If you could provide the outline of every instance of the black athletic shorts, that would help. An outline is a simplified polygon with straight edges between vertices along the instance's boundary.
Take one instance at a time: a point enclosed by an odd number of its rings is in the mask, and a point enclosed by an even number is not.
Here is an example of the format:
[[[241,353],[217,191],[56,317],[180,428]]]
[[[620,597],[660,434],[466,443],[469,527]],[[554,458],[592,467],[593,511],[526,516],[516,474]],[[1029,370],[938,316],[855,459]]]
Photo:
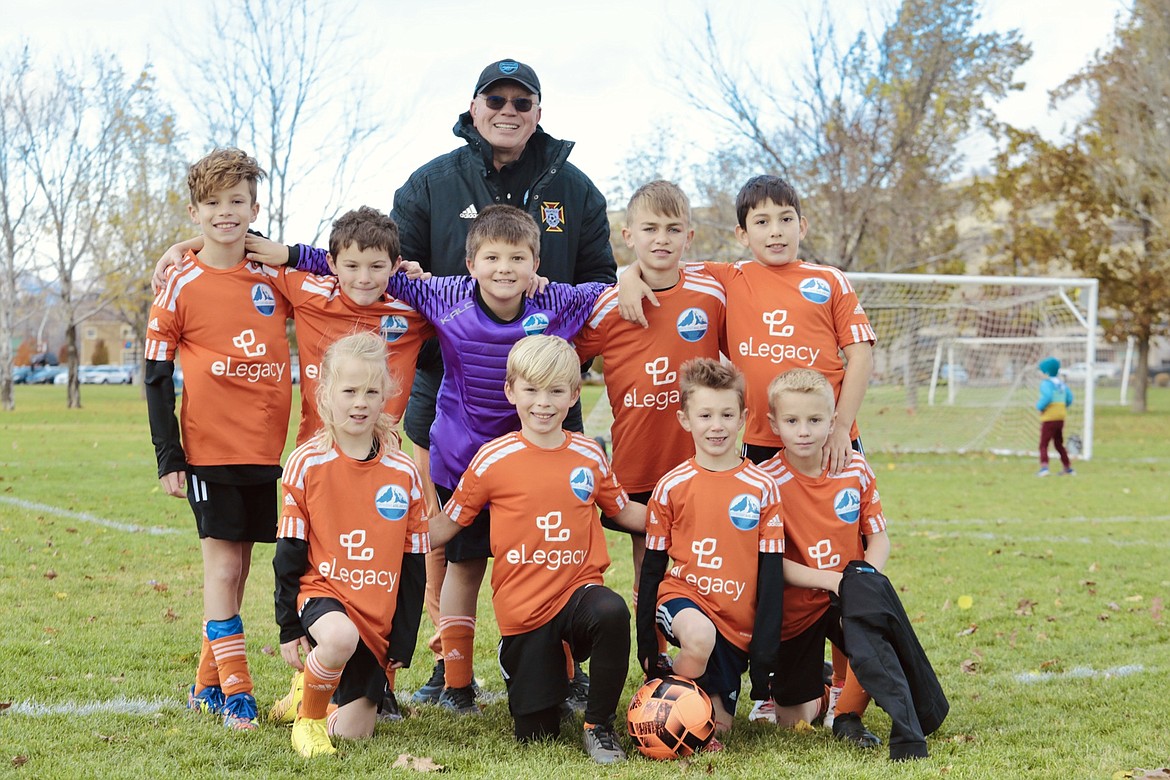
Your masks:
[[[795,706],[824,696],[825,639],[829,639],[837,648],[843,648],[843,635],[840,610],[837,606],[830,605],[817,621],[802,633],[781,642],[778,669],[783,670],[776,675],[773,684],[773,697],[778,706]]]
[[[709,696],[718,695],[728,713],[734,717],[743,673],[748,670],[749,660],[748,653],[731,643],[716,628],[716,640],[703,675],[697,682]],[[672,630],[673,617],[685,609],[695,609],[706,614],[700,606],[692,600],[684,597],[669,599],[656,609],[656,623],[669,643],[677,647],[680,645]]]
[[[608,516],[602,513],[601,518],[601,523],[604,528],[633,536],[645,537],[645,532],[637,532],[631,531],[619,525],[612,519]],[[648,503],[654,491],[647,491],[645,492],[633,493],[629,494],[630,501],[649,505]]]
[[[492,558],[490,539],[491,524],[490,519],[490,508],[484,507],[468,526],[457,532],[445,545],[445,554],[447,562],[459,562]],[[453,495],[453,490],[435,484],[440,506],[444,506]]]
[[[254,484],[233,484],[217,481],[206,481],[190,469],[187,473],[187,497],[194,514],[199,537],[228,541],[275,543],[278,518],[278,480]]]
[[[337,688],[332,697],[332,702],[340,707],[364,697],[380,706],[382,702],[387,680],[383,665],[379,663],[374,654],[360,639],[354,652],[346,663]],[[317,645],[310,631],[312,625],[325,614],[332,612],[340,612],[348,615],[344,605],[336,599],[325,597],[307,599],[300,612],[301,624],[308,633],[311,644]]]

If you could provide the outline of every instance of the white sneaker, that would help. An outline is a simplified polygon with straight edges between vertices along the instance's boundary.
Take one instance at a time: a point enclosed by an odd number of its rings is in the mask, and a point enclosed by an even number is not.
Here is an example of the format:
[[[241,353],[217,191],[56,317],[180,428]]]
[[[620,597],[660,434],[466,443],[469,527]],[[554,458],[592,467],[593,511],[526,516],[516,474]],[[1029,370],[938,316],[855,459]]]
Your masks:
[[[770,699],[755,701],[752,709],[749,715],[749,721],[753,722],[762,721],[775,724],[777,721],[774,700]]]
[[[828,702],[826,712],[823,718],[823,723],[824,727],[831,730],[835,716],[834,712],[838,700],[843,689],[843,686],[831,686],[829,690]]]

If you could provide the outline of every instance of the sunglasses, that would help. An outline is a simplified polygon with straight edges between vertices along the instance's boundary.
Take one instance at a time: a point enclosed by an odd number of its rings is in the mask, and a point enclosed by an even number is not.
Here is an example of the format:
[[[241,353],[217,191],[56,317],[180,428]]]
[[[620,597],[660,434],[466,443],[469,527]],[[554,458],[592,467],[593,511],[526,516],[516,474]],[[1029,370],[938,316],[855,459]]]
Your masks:
[[[494,95],[485,95],[483,99],[488,108],[492,110],[500,110],[504,108],[507,103],[511,102],[516,111],[520,113],[528,113],[534,106],[534,101],[529,98],[523,97],[508,99],[502,96]]]

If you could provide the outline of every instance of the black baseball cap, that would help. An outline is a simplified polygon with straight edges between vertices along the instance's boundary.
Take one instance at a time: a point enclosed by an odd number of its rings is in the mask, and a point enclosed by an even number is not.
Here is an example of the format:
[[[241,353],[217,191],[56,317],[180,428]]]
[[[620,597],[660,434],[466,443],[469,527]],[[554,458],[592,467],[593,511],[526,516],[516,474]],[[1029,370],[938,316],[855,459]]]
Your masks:
[[[539,80],[534,70],[529,66],[512,59],[504,59],[488,65],[481,73],[472,96],[478,95],[495,82],[503,80],[508,80],[516,82],[534,94],[539,98],[541,93]]]

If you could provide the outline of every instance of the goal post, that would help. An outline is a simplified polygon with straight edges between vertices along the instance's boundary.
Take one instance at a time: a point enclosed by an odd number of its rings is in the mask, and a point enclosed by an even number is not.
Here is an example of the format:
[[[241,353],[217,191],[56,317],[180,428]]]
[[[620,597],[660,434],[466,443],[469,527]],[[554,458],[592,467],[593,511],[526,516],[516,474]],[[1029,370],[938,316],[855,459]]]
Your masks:
[[[847,273],[877,335],[873,375],[857,420],[866,450],[916,452],[988,452],[998,454],[1036,455],[1040,416],[1035,407],[1040,377],[1036,364],[1048,354],[1057,357],[1065,368],[1079,363],[1087,367],[1085,380],[1070,383],[1076,397],[1065,427],[1065,438],[1072,441],[1079,459],[1092,458],[1095,391],[1094,371],[1097,325],[1098,283],[1096,279],[863,273]]]

